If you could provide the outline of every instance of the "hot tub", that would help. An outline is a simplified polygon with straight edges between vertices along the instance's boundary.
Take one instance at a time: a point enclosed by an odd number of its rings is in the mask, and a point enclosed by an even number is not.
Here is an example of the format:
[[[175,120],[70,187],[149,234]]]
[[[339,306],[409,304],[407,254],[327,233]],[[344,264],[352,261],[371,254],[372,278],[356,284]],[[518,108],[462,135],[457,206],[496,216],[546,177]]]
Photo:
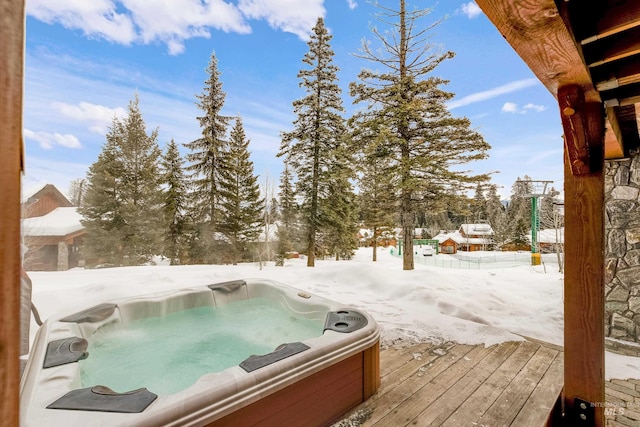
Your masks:
[[[108,302],[74,313],[66,313],[49,318],[38,331],[20,386],[20,422],[22,426],[244,426],[257,425],[268,426],[327,425],[375,393],[379,385],[379,332],[376,322],[366,313],[276,282],[256,279],[236,281]],[[222,312],[231,313],[259,301],[266,301],[278,307],[292,323],[305,323],[310,328],[290,334],[284,329],[281,341],[268,352],[244,355],[230,366],[219,369],[205,367],[205,372],[192,380],[178,371],[177,378],[186,383],[174,389],[172,383],[166,388],[154,380],[171,377],[173,368],[159,369],[147,380],[158,385],[125,390],[121,384],[113,386],[117,374],[103,373],[101,383],[91,383],[93,371],[103,371],[94,362],[100,358],[102,336],[114,331],[128,331],[129,326],[143,322],[162,326],[161,320],[199,310],[217,317]],[[195,364],[190,355],[209,355],[213,361],[227,356],[216,351],[231,349],[229,338],[213,344],[208,336],[192,348],[177,343],[181,333],[173,331],[165,347],[186,347],[180,365],[188,367]],[[257,340],[272,344],[274,339],[258,331],[272,320],[259,318],[258,310],[249,306],[246,316],[254,318],[246,334],[257,333]],[[192,329],[203,334],[218,323],[217,318]],[[125,375],[135,379],[144,368],[124,368]]]

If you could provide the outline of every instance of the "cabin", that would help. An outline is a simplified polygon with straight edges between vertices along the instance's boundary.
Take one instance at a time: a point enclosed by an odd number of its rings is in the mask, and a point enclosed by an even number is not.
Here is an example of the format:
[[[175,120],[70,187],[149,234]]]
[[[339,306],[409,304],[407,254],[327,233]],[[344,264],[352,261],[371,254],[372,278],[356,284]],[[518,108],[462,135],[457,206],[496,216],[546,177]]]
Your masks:
[[[67,198],[54,185],[48,184],[26,200],[22,205],[22,226],[23,242],[27,249],[24,255],[24,268],[28,271],[56,271],[83,266],[81,251],[85,230],[81,222],[82,216]]]
[[[492,237],[494,233],[492,227],[486,223],[480,223],[478,224],[462,224],[458,230],[458,232],[462,238],[460,242],[460,250],[467,251],[482,251],[491,249],[494,243]]]
[[[479,251],[492,250],[494,247],[493,235],[494,233],[492,227],[486,223],[481,223],[477,224],[461,224],[457,231],[451,232],[442,231],[432,239],[438,240],[439,252],[446,254],[454,254],[460,251]]]

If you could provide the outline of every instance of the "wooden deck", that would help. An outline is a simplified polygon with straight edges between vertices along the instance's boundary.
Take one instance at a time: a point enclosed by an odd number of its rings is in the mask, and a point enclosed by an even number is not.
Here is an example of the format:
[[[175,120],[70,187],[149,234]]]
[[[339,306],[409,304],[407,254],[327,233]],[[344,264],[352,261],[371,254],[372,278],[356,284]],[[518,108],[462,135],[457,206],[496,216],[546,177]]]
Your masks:
[[[340,426],[447,426],[454,427],[471,426],[499,427],[510,426],[544,426],[563,386],[563,353],[562,348],[530,341],[504,343],[489,347],[464,345],[452,343],[441,345],[424,344],[401,349],[386,349],[381,352],[381,386],[375,395],[352,411],[346,419],[335,425]]]

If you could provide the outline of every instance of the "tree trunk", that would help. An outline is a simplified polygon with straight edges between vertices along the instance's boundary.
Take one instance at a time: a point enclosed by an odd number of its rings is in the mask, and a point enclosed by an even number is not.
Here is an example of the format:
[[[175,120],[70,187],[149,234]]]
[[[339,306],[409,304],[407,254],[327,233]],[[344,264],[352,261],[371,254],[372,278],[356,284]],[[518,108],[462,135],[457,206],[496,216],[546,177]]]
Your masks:
[[[375,262],[377,261],[377,227],[374,226],[373,229],[373,252],[372,261]]]

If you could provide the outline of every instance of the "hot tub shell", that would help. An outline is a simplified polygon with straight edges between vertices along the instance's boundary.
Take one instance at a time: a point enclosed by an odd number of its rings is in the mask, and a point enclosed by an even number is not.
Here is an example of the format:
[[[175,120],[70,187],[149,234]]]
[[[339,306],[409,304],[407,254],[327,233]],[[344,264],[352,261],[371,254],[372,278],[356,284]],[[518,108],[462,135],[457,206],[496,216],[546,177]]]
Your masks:
[[[140,413],[119,413],[46,408],[70,391],[82,388],[79,365],[75,361],[43,369],[48,343],[73,337],[90,341],[93,333],[102,326],[114,322],[126,323],[135,320],[202,306],[218,306],[250,298],[269,298],[279,302],[282,307],[299,316],[325,321],[328,314],[353,310],[338,303],[273,281],[254,279],[185,289],[146,296],[112,301],[82,312],[65,313],[49,318],[38,331],[20,386],[20,426],[58,425],[63,426],[268,426],[327,425],[375,393],[380,384],[379,363],[379,329],[373,318],[361,311],[357,311],[366,321],[350,332],[339,331],[346,324],[339,321],[339,328],[325,330],[321,336],[301,341],[307,349],[249,372],[239,366],[203,375],[193,385],[178,393],[159,396]]]

